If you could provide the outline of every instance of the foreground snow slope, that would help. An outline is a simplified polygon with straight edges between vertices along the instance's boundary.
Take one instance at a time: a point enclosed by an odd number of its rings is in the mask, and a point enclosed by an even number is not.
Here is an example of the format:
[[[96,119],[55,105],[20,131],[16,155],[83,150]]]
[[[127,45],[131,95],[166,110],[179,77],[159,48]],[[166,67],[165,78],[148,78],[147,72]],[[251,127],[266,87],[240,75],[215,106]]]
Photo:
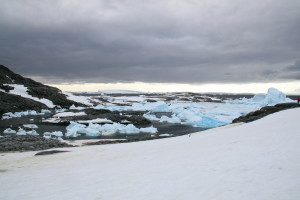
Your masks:
[[[122,199],[165,199],[244,200],[300,200],[300,133],[299,129],[300,109],[292,109],[273,114],[254,122],[233,127],[225,127],[192,134],[191,137],[187,136],[151,141],[132,143],[65,149],[72,151],[54,155],[32,157],[35,152],[1,154],[0,173],[0,182],[1,186],[0,199],[50,199],[106,199],[111,200]]]

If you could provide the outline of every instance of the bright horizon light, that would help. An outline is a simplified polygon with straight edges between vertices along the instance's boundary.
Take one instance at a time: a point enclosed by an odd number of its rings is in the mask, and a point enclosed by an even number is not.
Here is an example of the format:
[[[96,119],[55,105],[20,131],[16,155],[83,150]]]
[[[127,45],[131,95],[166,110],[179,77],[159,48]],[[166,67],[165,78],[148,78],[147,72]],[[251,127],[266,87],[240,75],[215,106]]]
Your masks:
[[[51,86],[59,88],[63,91],[76,92],[97,92],[103,90],[130,90],[144,92],[184,92],[207,93],[266,93],[268,89],[272,87],[278,89],[283,92],[287,94],[291,94],[295,95],[300,94],[300,81],[295,81],[291,82],[271,83],[258,83],[236,84],[189,84],[167,83],[147,83],[143,82],[123,83],[99,83],[65,84],[48,84]]]

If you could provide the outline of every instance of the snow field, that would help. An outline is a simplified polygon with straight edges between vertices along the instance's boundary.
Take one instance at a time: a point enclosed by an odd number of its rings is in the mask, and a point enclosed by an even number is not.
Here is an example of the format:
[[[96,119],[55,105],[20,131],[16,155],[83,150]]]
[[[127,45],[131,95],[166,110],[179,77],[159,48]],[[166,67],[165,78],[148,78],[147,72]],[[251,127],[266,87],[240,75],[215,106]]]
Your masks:
[[[73,93],[66,92],[62,92],[67,98],[67,99],[80,103],[84,104],[85,105],[90,106],[93,104],[90,102],[90,98],[88,97],[82,96],[78,96],[71,94]]]
[[[71,199],[75,200],[86,199],[122,200],[127,199],[159,200],[172,199],[184,200],[188,199],[249,200],[300,200],[300,181],[299,177],[300,171],[300,135],[298,129],[298,120],[300,116],[300,108],[275,113],[259,120],[246,124],[229,128],[225,127],[194,133],[190,136],[183,136],[135,143],[131,143],[63,149],[71,152],[51,155],[43,157],[34,157],[35,152],[1,154],[0,166],[2,171],[0,180],[1,188],[0,199],[27,199],[34,200]]]

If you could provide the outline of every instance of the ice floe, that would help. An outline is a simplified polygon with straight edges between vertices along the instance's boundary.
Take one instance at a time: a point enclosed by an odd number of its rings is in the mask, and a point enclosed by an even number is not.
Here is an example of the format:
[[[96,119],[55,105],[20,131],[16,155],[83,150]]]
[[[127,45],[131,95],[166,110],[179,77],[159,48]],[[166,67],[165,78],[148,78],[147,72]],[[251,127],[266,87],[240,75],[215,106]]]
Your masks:
[[[87,120],[78,120],[77,123],[84,124],[95,123],[99,124],[97,123],[101,124],[108,123],[113,123],[112,121],[105,118],[104,119],[100,118],[95,118],[97,119]]]
[[[54,117],[68,117],[77,116],[81,116],[88,115],[84,112],[60,112],[62,113],[58,113],[54,115],[52,116]]]
[[[33,124],[24,124],[23,127],[25,128],[32,129],[36,129],[39,127],[37,125]]]
[[[180,102],[174,101],[167,103],[163,101],[154,102],[150,102],[134,103],[130,106],[108,105],[99,105],[93,108],[96,109],[108,109],[112,111],[148,111],[148,113],[144,114],[144,117],[152,121],[156,121],[172,123],[179,123],[193,126],[206,127],[208,128],[220,126],[228,124],[232,122],[232,120],[242,115],[258,109],[264,106],[270,105],[274,105],[280,103],[293,102],[291,99],[287,98],[285,94],[278,90],[274,88],[270,88],[267,94],[258,94],[253,97],[249,99],[245,98],[234,100],[227,100],[222,103],[202,102]],[[159,118],[152,113],[158,113],[167,112],[172,114],[172,118],[164,115]]]
[[[2,120],[5,119],[17,118],[25,116],[34,115],[42,115],[45,113],[39,113],[33,110],[27,110],[29,111],[17,112],[13,112],[15,113],[11,112],[5,113],[2,115]]]

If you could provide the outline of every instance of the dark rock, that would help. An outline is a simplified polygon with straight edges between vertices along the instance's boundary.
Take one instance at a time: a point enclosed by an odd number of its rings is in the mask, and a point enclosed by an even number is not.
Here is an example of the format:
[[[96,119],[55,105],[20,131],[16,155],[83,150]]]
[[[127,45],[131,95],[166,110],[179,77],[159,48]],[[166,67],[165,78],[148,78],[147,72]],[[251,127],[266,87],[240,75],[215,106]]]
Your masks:
[[[131,122],[132,124],[137,125],[146,125],[151,124],[151,121],[142,116],[133,116],[127,117],[126,115],[125,120],[126,120]]]
[[[107,109],[85,109],[83,110],[86,114],[91,115],[97,115],[111,113],[113,112]]]
[[[11,94],[3,93],[5,92],[0,92],[0,115],[7,112],[16,112],[28,110],[36,110],[47,109],[48,107],[44,104],[35,101],[30,99],[24,98],[20,96]]]
[[[283,110],[300,107],[300,104],[294,103],[283,103],[281,104],[277,104],[274,106],[266,106],[262,108],[259,110],[254,111],[247,114],[239,117],[233,120],[232,123],[246,122],[250,122],[261,118],[273,113]]]
[[[44,151],[36,153],[35,156],[45,155],[49,155],[58,153],[69,152],[69,151],[54,150],[50,150],[52,151]]]
[[[0,151],[17,151],[38,150],[42,150],[51,148],[64,147],[72,147],[72,145],[53,139],[46,139],[42,137],[38,136],[24,135],[26,136],[11,135],[9,136],[1,137],[0,140]]]
[[[152,99],[146,99],[146,101],[151,103],[156,102],[158,102],[156,100]]]
[[[4,85],[0,84],[0,89],[5,90],[3,91],[8,92],[13,89],[15,89],[13,87],[6,85]]]
[[[142,116],[145,112],[141,111],[125,111],[121,113],[117,111],[112,112],[112,111],[104,109],[96,110],[98,109],[84,109],[86,110],[81,110],[80,112],[84,111],[88,115],[80,116],[75,116],[65,117],[61,118],[61,122],[59,123],[55,123],[55,125],[69,125],[70,121],[88,120],[92,120],[98,118],[107,119],[117,123],[122,123],[122,121],[126,120],[135,125],[146,125],[151,124],[151,121]],[[43,122],[43,124],[48,124],[44,122]],[[78,112],[77,110],[74,112]],[[126,116],[129,115],[131,116]]]

